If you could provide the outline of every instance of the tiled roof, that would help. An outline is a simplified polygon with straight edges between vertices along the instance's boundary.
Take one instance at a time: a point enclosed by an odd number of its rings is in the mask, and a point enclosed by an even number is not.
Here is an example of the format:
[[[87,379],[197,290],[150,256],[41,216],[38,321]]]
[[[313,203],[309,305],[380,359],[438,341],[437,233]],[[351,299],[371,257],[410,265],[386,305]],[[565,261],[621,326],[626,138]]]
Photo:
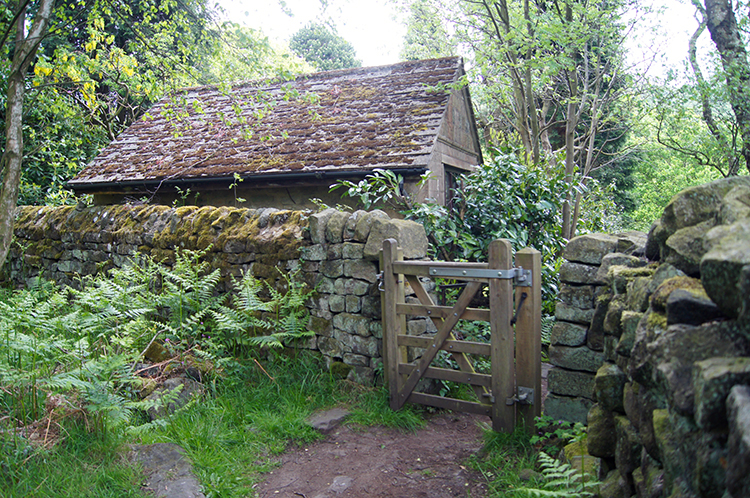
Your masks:
[[[118,182],[134,182],[232,177],[236,173],[243,177],[290,172],[363,171],[379,168],[425,167],[451,92],[446,86],[456,81],[463,73],[462,61],[458,57],[421,61],[410,61],[387,66],[332,71],[303,76],[287,82],[253,82],[226,89],[203,87],[188,89],[161,101],[143,118],[126,130],[70,182],[70,186]]]

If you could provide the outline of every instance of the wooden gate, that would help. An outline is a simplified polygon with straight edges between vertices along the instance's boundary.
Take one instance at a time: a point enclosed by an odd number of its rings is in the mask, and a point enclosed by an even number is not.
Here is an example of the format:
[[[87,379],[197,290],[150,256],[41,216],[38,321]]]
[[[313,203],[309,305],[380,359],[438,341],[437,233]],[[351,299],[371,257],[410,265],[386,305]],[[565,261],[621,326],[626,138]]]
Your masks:
[[[489,247],[488,263],[463,263],[420,261],[404,261],[395,239],[388,239],[384,241],[381,261],[383,317],[383,351],[385,380],[389,388],[391,409],[398,410],[407,402],[491,416],[494,431],[512,432],[519,418],[529,430],[533,429],[534,417],[541,415],[541,260],[539,251],[529,248],[518,251],[515,258],[516,268],[511,264],[512,250],[508,240],[494,240]],[[422,378],[436,379],[469,384],[477,397],[476,401],[459,400],[415,391]],[[425,279],[440,278],[466,282],[466,286],[452,306],[438,306],[422,285]],[[458,340],[454,328],[462,320],[478,320],[490,323],[491,338],[489,343]],[[435,325],[438,331],[432,336],[407,335],[406,315],[428,317]],[[439,368],[431,365],[441,350],[448,352],[459,369]],[[491,374],[476,373],[471,359],[475,355],[490,357]],[[479,290],[486,286],[489,300],[489,308],[469,308],[470,303]],[[420,304],[406,303],[406,291],[409,287]],[[409,362],[409,348],[415,348],[411,356],[422,355]]]

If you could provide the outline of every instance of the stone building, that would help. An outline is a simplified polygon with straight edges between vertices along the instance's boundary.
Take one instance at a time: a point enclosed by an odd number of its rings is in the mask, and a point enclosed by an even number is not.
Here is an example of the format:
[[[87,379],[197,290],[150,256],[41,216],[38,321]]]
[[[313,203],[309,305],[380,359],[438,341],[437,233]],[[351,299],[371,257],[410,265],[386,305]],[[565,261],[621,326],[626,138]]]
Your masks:
[[[67,185],[78,194],[93,194],[95,204],[104,205],[147,200],[151,204],[170,204],[176,200],[187,204],[298,209],[314,207],[311,197],[332,205],[354,201],[341,198],[342,190],[329,194],[329,186],[342,179],[357,181],[377,169],[389,169],[404,177],[403,188],[421,200],[430,198],[443,203],[458,173],[469,171],[482,160],[468,87],[460,83],[465,75],[461,58],[450,58],[404,62],[387,66],[349,69],[305,75],[289,81],[258,81],[227,88],[211,86],[187,89],[162,99],[150,112],[119,136]],[[430,179],[421,189],[417,186],[420,176],[429,171]]]

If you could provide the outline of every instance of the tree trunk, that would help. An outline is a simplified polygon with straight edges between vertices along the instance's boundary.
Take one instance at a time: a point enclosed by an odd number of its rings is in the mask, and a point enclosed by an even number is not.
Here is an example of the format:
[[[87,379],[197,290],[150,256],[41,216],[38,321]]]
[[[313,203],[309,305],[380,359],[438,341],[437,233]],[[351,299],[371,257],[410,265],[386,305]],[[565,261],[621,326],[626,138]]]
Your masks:
[[[21,10],[17,18],[14,55],[8,79],[7,100],[5,122],[5,149],[0,162],[0,170],[3,176],[3,181],[0,193],[0,268],[4,265],[12,240],[16,206],[22,169],[23,151],[23,102],[25,91],[25,77],[34,58],[42,39],[47,32],[52,11],[54,0],[42,0],[37,11],[29,34],[24,37],[25,15],[25,4],[19,3]]]
[[[742,152],[748,171],[750,171],[750,69],[745,48],[740,35],[735,15],[729,0],[705,0],[708,29],[720,55],[729,91],[730,101],[743,141]]]

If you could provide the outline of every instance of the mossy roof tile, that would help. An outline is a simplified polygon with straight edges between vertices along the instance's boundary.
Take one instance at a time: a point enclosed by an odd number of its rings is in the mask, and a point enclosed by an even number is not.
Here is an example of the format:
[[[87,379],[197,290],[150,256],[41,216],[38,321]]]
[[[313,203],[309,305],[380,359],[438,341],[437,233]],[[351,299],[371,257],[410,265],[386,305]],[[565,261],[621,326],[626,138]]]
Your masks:
[[[198,178],[231,178],[235,173],[247,177],[288,172],[365,171],[377,168],[404,168],[425,166],[437,137],[440,124],[450,96],[450,86],[464,73],[461,58],[451,57],[383,66],[316,73],[281,82],[249,82],[227,90],[211,86],[186,89],[162,100],[143,118],[126,130],[70,182],[70,186],[92,186],[98,183],[186,180]]]

